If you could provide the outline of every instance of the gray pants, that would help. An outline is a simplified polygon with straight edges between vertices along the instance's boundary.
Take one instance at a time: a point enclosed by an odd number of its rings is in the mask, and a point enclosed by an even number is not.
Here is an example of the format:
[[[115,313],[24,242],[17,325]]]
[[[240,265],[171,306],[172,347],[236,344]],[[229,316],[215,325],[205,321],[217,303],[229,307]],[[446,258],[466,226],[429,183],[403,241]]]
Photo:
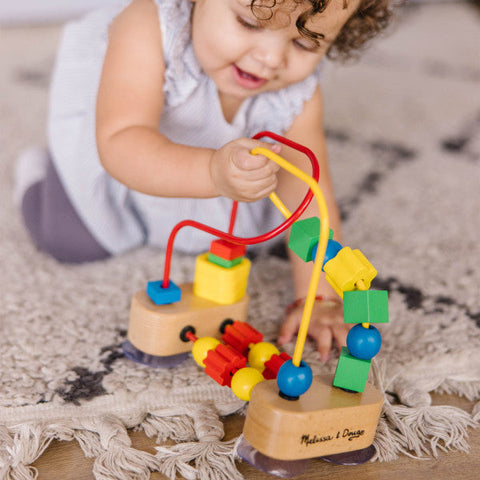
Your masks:
[[[62,262],[80,263],[104,259],[111,256],[95,239],[88,230],[76,212],[66,194],[55,169],[51,161],[48,164],[46,177],[41,181],[30,186],[24,195],[21,207],[25,225],[37,247]]]

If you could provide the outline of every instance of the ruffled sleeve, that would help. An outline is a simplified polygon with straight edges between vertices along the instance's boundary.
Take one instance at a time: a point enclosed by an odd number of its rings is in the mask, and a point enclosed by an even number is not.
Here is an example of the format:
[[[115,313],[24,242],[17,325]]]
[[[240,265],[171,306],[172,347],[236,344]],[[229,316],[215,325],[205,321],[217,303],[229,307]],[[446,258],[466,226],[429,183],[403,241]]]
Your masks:
[[[202,72],[195,56],[191,40],[191,25],[190,21],[192,2],[185,0],[155,0],[158,9],[162,38],[165,64],[166,68],[164,85],[165,105],[170,106],[176,106],[184,102],[196,88],[201,79]]]
[[[320,82],[324,66],[322,61],[312,74],[304,80],[279,91],[268,92],[260,95],[254,99],[247,113],[248,136],[252,136],[256,133],[263,130],[268,130],[282,134],[288,130],[294,120],[302,111],[305,102],[309,100],[313,95]]]

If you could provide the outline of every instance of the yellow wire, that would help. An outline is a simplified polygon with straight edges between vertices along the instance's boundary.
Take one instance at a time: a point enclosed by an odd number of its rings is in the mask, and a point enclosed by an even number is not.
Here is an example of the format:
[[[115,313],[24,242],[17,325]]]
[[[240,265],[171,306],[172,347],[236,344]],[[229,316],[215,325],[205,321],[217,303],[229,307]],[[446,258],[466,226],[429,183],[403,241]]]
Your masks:
[[[309,186],[317,201],[320,214],[321,225],[319,241],[313,269],[308,289],[294,353],[292,361],[295,366],[300,366],[302,356],[307,336],[311,316],[315,300],[318,285],[322,270],[323,261],[329,236],[329,217],[326,202],[322,192],[316,181],[310,176],[275,153],[265,148],[259,147],[251,151],[252,154],[260,154],[265,156],[279,165],[283,168],[303,181]],[[274,201],[274,205],[282,211]]]
[[[284,216],[284,217],[288,219],[291,215],[291,213],[288,209],[283,203],[275,192],[272,192],[269,196],[269,197],[272,202],[277,208]]]

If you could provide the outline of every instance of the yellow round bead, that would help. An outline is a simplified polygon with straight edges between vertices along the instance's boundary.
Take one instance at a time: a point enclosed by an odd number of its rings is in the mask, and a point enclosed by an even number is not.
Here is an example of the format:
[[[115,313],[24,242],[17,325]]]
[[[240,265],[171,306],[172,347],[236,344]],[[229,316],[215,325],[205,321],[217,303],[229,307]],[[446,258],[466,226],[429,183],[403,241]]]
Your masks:
[[[220,344],[220,341],[212,337],[201,337],[194,342],[192,349],[192,354],[194,359],[197,364],[204,368],[205,368],[204,360],[207,356],[208,352],[215,349],[218,344]]]
[[[260,342],[252,346],[248,354],[248,362],[250,366],[262,372],[263,372],[265,362],[269,361],[273,354],[279,355],[279,351],[273,344],[266,342]]]
[[[252,392],[254,386],[264,380],[264,378],[260,372],[256,368],[247,367],[239,370],[233,375],[231,383],[231,388],[234,394],[240,399],[246,401],[250,401],[251,396]]]

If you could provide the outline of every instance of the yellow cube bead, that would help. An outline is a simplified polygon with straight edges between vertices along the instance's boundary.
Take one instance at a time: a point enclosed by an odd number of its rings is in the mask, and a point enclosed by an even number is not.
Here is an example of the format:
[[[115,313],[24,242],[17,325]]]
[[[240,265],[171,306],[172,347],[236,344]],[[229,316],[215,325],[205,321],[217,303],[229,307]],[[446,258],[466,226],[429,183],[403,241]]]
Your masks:
[[[208,261],[208,253],[197,256],[193,288],[194,295],[222,304],[231,304],[236,302],[245,296],[251,263],[248,259],[244,258],[241,263],[231,268],[226,268]]]
[[[343,247],[335,257],[327,262],[324,266],[327,281],[330,283],[340,297],[343,298],[343,292],[358,289],[365,290],[370,288],[371,281],[375,278],[377,271],[360,250],[352,250],[348,247]]]

